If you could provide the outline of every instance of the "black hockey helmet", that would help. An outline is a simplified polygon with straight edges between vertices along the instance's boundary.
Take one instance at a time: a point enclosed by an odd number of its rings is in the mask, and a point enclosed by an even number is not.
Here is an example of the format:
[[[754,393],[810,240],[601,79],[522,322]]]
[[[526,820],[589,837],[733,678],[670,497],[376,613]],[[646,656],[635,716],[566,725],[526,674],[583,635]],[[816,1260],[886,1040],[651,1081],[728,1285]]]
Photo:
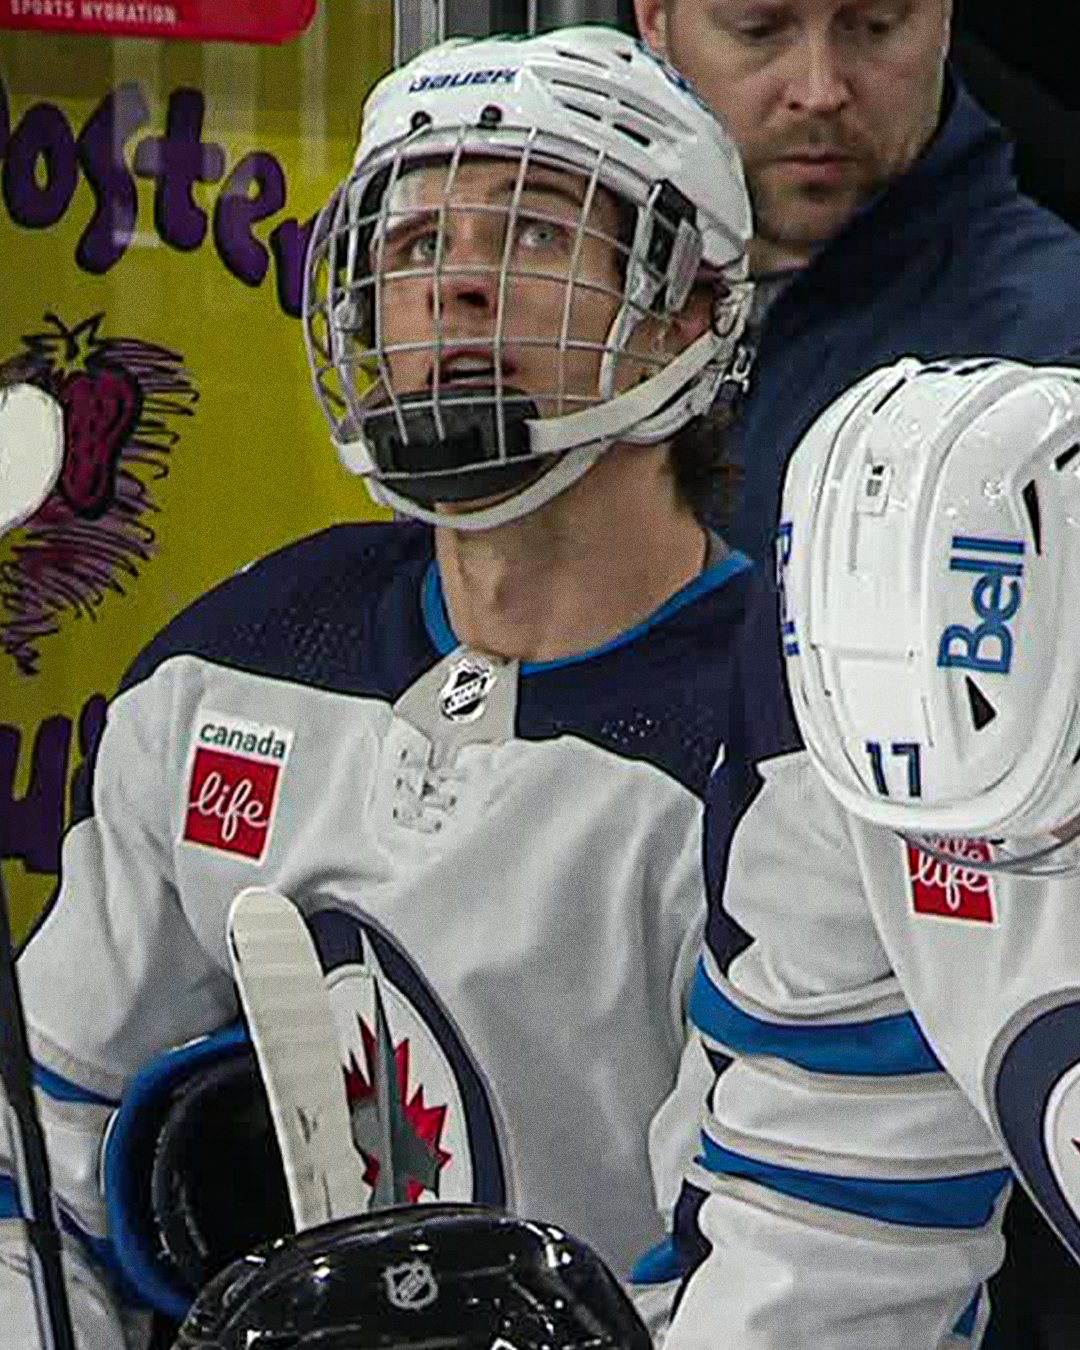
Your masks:
[[[280,1240],[228,1266],[202,1291],[183,1324],[173,1350],[422,1350],[650,1350],[651,1338],[625,1293],[600,1258],[585,1245],[551,1224],[525,1221],[487,1207],[455,1204],[427,1204],[389,1209],[324,1225]]]

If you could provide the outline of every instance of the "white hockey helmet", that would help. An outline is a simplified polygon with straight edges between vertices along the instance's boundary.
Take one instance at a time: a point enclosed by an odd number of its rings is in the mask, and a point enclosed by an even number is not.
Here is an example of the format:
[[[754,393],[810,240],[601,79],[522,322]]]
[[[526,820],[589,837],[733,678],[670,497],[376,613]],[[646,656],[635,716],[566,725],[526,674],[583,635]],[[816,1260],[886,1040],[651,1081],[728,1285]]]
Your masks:
[[[713,405],[725,380],[744,381],[749,354],[739,345],[750,301],[746,254],[753,219],[738,152],[722,127],[680,76],[637,41],[613,29],[588,25],[529,38],[455,39],[426,52],[382,80],[368,99],[354,168],[323,213],[313,234],[305,275],[304,328],[314,383],[345,467],[365,477],[375,499],[411,516],[459,528],[485,528],[525,515],[570,485],[615,441],[658,443]],[[549,417],[502,372],[506,325],[510,248],[522,186],[532,166],[572,173],[586,185],[566,287],[561,334],[513,340],[558,350],[558,384],[543,401],[557,410]],[[516,190],[506,209],[506,247],[497,270],[497,303],[491,330],[476,345],[491,360],[490,385],[441,383],[439,358],[446,343],[437,283],[455,270],[442,261],[447,215],[490,208],[449,199],[461,162],[477,157],[505,157],[516,167]],[[396,389],[390,363],[396,348],[386,340],[382,298],[385,278],[418,274],[387,271],[384,254],[387,228],[400,211],[402,176],[433,161],[447,166],[434,256],[427,269],[436,295],[428,347],[434,377],[424,389]],[[612,194],[629,221],[629,238],[610,240],[621,262],[615,317],[603,342],[593,343],[600,365],[599,386],[586,397],[566,392],[563,375],[566,348],[588,346],[566,338],[573,294],[598,287],[576,274],[584,236],[597,233],[587,213],[597,187]],[[714,282],[712,327],[673,358],[654,359],[648,376],[623,393],[615,389],[615,366],[643,317],[677,315],[703,272]],[[432,508],[435,501],[470,501],[493,494],[510,494],[495,505],[443,516]]]
[[[1068,616],[1080,595],[1080,369],[1032,366],[992,358],[924,363],[910,358],[866,376],[825,411],[803,438],[788,466],[777,545],[782,637],[792,700],[806,745],[834,797],[858,816],[892,827],[926,851],[977,869],[1046,874],[1076,869],[1080,848],[1068,843],[1080,821],[1080,635]]]

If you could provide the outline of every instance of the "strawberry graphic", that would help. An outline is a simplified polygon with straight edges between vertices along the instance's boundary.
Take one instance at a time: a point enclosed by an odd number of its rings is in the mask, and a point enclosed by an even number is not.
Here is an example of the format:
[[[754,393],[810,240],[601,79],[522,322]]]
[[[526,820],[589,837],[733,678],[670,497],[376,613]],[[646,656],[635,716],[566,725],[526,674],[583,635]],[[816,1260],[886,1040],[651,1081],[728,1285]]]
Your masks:
[[[55,314],[47,313],[44,318],[54,331],[35,334],[24,340],[30,351],[19,360],[30,363],[33,379],[57,398],[63,409],[66,450],[58,490],[75,515],[87,519],[101,518],[115,495],[117,469],[124,446],[138,422],[142,406],[142,392],[134,372],[107,357],[108,343],[99,337],[100,314],[70,329]]]
[[[70,327],[54,313],[45,313],[43,330],[22,337],[23,350],[0,364],[0,384],[14,380],[34,382],[62,403],[66,446],[59,484],[0,558],[0,650],[10,655],[21,673],[32,676],[39,669],[39,640],[59,631],[65,614],[95,619],[109,592],[121,596],[157,551],[156,534],[148,519],[159,510],[151,488],[168,475],[171,456],[180,442],[179,419],[192,416],[199,397],[178,353],[140,338],[103,336],[104,314],[98,313]]]
[[[69,372],[59,382],[58,396],[63,409],[65,437],[64,459],[60,480],[60,491],[76,514],[85,518],[99,518],[114,498],[117,468],[124,445],[138,421],[142,400],[141,392],[135,378],[123,368],[94,363],[88,369]]]

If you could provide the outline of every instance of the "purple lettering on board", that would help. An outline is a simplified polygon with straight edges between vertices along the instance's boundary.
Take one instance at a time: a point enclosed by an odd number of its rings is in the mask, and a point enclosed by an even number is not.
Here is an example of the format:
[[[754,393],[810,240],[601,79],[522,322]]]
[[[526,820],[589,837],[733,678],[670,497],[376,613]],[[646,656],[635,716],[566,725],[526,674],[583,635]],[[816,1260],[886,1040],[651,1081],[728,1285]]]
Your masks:
[[[275,259],[278,302],[283,311],[291,317],[297,317],[301,314],[304,268],[308,244],[318,216],[315,214],[302,224],[295,220],[286,220],[276,227],[270,236],[270,247]]]
[[[74,137],[67,121],[60,109],[50,103],[38,103],[24,116],[14,134],[9,136],[3,165],[2,186],[4,199],[12,219],[21,227],[37,229],[46,228],[58,223],[70,204],[76,188],[78,175]],[[44,181],[39,180],[38,171],[39,162],[44,167]]]
[[[201,138],[205,105],[203,95],[196,89],[181,89],[169,94],[165,136],[144,138],[137,150],[134,163],[136,175],[156,181],[154,212],[157,232],[166,243],[182,251],[193,251],[203,243],[207,229],[207,215],[194,201],[193,187],[197,183],[217,183],[225,172],[225,154],[221,145],[203,142]]]
[[[76,251],[76,262],[83,270],[96,274],[105,273],[123,257],[134,235],[138,205],[136,183],[127,166],[124,149],[131,136],[150,121],[150,111],[141,87],[127,82],[108,95],[87,121],[78,138],[79,161],[95,196],[95,212],[79,241]]]
[[[46,874],[58,872],[66,792],[66,779],[72,734],[72,719],[54,715],[42,721],[35,736],[31,758],[29,784],[22,798],[15,797],[15,783],[22,738],[19,728],[0,724],[0,858],[20,859],[28,872]]]
[[[235,165],[224,184],[214,210],[213,231],[215,246],[229,272],[250,286],[258,286],[264,279],[269,266],[269,249],[253,234],[253,226],[282,210],[286,200],[286,184],[284,172],[274,156],[266,152],[258,151],[248,154]]]

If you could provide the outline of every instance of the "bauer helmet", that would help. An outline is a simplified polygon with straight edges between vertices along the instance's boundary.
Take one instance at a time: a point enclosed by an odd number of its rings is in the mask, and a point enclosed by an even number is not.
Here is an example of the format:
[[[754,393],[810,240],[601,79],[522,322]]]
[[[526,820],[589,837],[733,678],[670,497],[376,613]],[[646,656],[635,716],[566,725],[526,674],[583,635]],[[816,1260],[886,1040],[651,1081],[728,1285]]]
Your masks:
[[[572,484],[613,442],[659,443],[712,407],[725,380],[744,381],[748,354],[740,345],[750,298],[746,256],[752,215],[737,150],[714,116],[675,72],[641,44],[611,28],[584,26],[527,38],[455,39],[426,52],[380,81],[367,102],[354,167],[316,223],[307,260],[303,309],[306,344],[317,393],[345,467],[363,476],[376,500],[410,516],[459,528],[484,528],[521,517]],[[670,326],[704,277],[712,288],[707,330],[674,355],[644,341],[641,325]],[[470,223],[499,233],[486,265],[459,263],[454,238]],[[428,287],[424,331],[401,337],[399,299],[407,285]],[[494,163],[507,165],[503,198],[469,194],[469,173]],[[572,175],[573,201],[529,200],[537,175]],[[522,387],[520,367],[539,360],[537,350],[549,353],[546,387]],[[457,323],[446,296],[455,285],[470,290],[470,323]],[[610,276],[600,281],[585,266],[599,244],[609,248]],[[546,286],[546,326],[519,287]],[[449,516],[434,510],[437,502],[465,503],[499,499]],[[418,170],[435,171],[435,191],[417,190]],[[562,231],[560,256],[545,250],[555,229]],[[577,330],[584,315],[598,328],[586,338]],[[614,202],[617,224],[599,209]],[[570,379],[588,361],[588,378]]]
[[[866,376],[824,412],[803,438],[788,466],[777,545],[783,647],[792,700],[805,743],[834,796],[856,815],[896,829],[920,849],[979,871],[1002,870],[1034,875],[1077,870],[1080,847],[1068,841],[1080,832],[1080,637],[1069,618],[1080,594],[1080,370],[986,358],[924,363],[910,358]]]

